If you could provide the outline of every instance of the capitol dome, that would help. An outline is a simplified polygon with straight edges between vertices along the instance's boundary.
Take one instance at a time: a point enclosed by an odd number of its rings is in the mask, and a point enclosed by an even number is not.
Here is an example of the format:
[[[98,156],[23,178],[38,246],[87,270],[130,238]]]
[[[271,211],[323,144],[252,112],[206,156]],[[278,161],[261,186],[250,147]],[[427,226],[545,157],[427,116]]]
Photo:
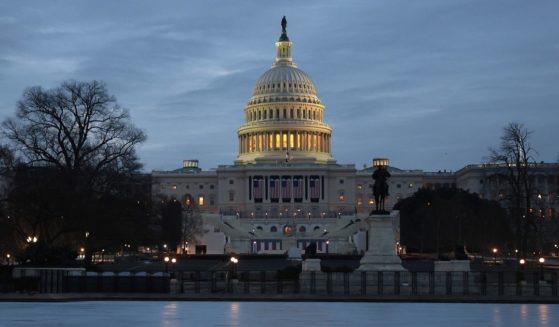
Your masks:
[[[267,71],[257,80],[251,96],[245,108],[245,123],[238,129],[239,145],[239,155],[235,163],[242,164],[285,161],[319,163],[333,163],[330,146],[331,129],[323,120],[324,107],[317,95],[316,88],[311,78],[294,64],[291,55],[292,43],[287,36],[285,23],[282,23],[282,33],[276,45],[277,52],[275,61],[271,68]]]

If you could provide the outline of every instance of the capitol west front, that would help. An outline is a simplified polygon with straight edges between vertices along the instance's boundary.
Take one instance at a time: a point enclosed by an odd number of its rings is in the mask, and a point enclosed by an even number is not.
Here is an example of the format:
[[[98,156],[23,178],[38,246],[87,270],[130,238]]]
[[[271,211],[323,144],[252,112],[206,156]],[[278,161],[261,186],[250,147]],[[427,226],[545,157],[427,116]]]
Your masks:
[[[295,248],[302,250],[312,242],[316,242],[319,252],[342,253],[359,253],[367,250],[365,232],[359,223],[375,206],[371,187],[373,167],[357,170],[354,164],[340,164],[333,158],[331,145],[332,129],[324,120],[325,105],[321,102],[312,79],[294,63],[292,56],[292,43],[284,28],[276,44],[276,57],[270,69],[260,76],[244,109],[244,123],[238,129],[239,153],[233,165],[220,165],[215,170],[201,171],[196,160],[184,160],[182,168],[172,171],[153,171],[152,176],[152,192],[156,195],[160,194],[182,201],[195,201],[202,214],[205,234],[187,245],[187,253],[194,253],[197,249],[209,254],[233,253],[284,253]],[[500,189],[483,182],[492,171],[483,165],[470,165],[454,173],[448,172],[427,173],[420,170],[400,170],[391,166],[390,193],[385,207],[389,209],[400,199],[410,196],[421,187],[459,187],[495,200]],[[555,165],[541,167],[542,174],[548,176]],[[549,203],[549,214],[555,215],[557,204]],[[394,221],[395,236],[398,236],[399,222]],[[551,190],[552,186],[547,181],[541,187]]]

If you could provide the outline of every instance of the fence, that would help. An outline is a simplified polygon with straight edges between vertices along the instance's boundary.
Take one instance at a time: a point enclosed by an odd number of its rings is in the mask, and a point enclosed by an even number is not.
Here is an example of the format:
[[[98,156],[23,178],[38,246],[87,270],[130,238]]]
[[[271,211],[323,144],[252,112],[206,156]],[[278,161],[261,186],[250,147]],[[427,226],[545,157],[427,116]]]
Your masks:
[[[340,296],[366,296],[439,297],[449,296],[458,297],[541,297],[552,298],[558,296],[558,282],[559,272],[553,271],[524,273],[512,271],[432,272],[385,271],[361,272],[305,272],[299,273],[280,271],[247,271],[220,270],[216,271],[181,271],[173,273],[122,272],[118,273],[106,272],[101,273],[72,271],[68,272],[49,271],[40,273],[35,280],[36,290],[43,293],[85,293],[89,292],[102,293],[161,293],[184,294],[192,297],[211,295],[285,295]]]
[[[182,272],[178,274],[176,292],[193,295],[202,294],[239,294],[267,295],[288,294],[352,296],[480,296],[535,296],[556,297],[558,293],[558,272],[524,274],[517,272],[405,272],[395,271],[361,272],[304,272],[297,278],[284,278],[278,272],[266,271],[239,272],[235,277],[231,271],[213,271],[211,272]]]

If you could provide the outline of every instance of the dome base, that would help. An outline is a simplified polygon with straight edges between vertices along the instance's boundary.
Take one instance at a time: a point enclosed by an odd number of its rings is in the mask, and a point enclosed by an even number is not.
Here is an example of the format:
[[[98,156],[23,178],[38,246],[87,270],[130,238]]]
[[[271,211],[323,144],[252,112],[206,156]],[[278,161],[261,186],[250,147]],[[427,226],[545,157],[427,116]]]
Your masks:
[[[337,162],[327,153],[305,152],[300,151],[298,152],[289,152],[289,158],[287,158],[286,153],[268,152],[246,153],[238,156],[234,163],[235,165],[258,164],[262,163],[271,164],[276,164],[290,162],[288,163],[323,164],[334,164]]]

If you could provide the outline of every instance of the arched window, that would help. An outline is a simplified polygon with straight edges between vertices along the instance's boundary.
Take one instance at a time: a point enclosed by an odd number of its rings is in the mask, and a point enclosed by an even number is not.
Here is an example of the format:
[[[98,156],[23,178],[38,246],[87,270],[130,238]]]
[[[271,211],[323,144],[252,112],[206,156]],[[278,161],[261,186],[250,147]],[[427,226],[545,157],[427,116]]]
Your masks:
[[[260,231],[264,230],[263,229],[262,226],[257,226],[257,228],[256,229]]]
[[[304,226],[300,226],[299,229],[300,234],[301,233],[305,233],[306,231],[306,227]]]
[[[277,227],[276,226],[272,226],[270,229],[270,232],[277,232]]]

